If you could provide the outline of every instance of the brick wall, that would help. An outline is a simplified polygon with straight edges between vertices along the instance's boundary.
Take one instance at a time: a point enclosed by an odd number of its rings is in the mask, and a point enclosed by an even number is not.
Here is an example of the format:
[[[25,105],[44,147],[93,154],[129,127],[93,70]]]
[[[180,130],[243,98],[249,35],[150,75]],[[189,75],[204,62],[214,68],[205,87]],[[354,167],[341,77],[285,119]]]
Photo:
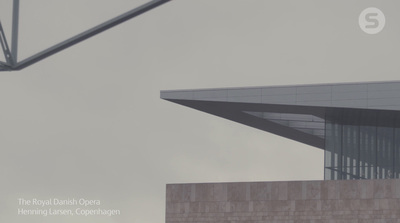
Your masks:
[[[367,223],[400,223],[400,180],[346,180],[344,181],[319,181],[265,182],[223,183],[177,184],[167,185],[166,196],[166,223],[205,223],[209,222],[218,223],[259,223],[263,222],[280,223],[310,223],[314,222]]]

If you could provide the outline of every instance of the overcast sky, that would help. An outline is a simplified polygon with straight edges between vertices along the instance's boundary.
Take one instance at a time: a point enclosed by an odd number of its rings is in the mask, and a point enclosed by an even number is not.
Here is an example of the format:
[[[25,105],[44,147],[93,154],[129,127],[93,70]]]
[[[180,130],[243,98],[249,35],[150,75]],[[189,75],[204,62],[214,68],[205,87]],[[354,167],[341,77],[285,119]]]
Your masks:
[[[166,183],[181,183],[249,181],[323,180],[323,151],[280,137],[188,108],[159,99],[159,90],[282,85],[371,81],[398,80],[400,49],[399,39],[400,27],[393,24],[400,19],[398,12],[400,1],[386,1],[254,0],[175,0],[156,9],[57,54],[21,71],[0,73],[0,222],[36,223],[65,222],[127,223],[164,222]],[[131,0],[21,0],[19,58],[20,60],[104,21],[131,9],[147,1]],[[116,217],[95,216],[86,218],[75,216],[65,217],[17,216],[18,198],[32,199],[81,198],[101,200],[101,209],[121,209],[121,215]],[[379,7],[386,15],[386,27],[378,35],[367,35],[358,28],[358,15],[368,6]],[[0,4],[0,18],[10,39],[12,0],[3,0]]]

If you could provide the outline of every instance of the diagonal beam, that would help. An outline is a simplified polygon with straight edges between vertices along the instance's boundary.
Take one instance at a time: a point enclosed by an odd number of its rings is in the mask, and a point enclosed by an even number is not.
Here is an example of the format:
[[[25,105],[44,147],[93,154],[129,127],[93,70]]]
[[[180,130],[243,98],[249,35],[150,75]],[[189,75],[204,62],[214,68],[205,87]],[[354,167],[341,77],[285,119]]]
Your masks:
[[[103,23],[88,30],[66,40],[49,48],[38,53],[20,62],[13,66],[13,70],[20,70],[29,66],[44,59],[65,49],[85,40],[91,37],[109,29],[126,21],[142,14],[172,0],[154,0],[150,2],[142,5],[121,15],[114,18]]]
[[[0,23],[0,42],[4,55],[5,58],[8,66],[9,64],[10,66],[14,64],[12,56],[7,42],[1,22]]]

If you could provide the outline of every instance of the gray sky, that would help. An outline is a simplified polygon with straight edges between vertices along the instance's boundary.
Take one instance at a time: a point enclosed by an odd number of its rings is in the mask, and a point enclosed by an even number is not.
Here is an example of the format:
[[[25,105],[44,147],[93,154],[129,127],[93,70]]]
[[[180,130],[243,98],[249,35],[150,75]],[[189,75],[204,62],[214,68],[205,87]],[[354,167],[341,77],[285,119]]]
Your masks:
[[[165,202],[165,184],[172,183],[245,181],[323,180],[323,151],[204,113],[161,100],[159,90],[226,87],[263,86],[322,83],[398,80],[400,46],[398,42],[400,31],[393,23],[400,20],[397,12],[400,2],[393,0],[382,1],[256,0],[176,0],[83,42],[19,72],[4,72],[0,74],[0,202],[0,222],[36,223],[59,222],[141,223],[146,222],[164,222]],[[45,0],[27,1],[21,0],[20,60],[71,36],[131,9],[147,0]],[[81,198],[101,200],[101,209],[121,209],[121,217],[67,217],[17,216],[18,198],[34,199],[69,198]],[[378,35],[367,35],[358,28],[358,16],[363,9],[371,6],[379,7],[386,14],[386,28]],[[12,0],[3,0],[0,6],[0,19],[9,35]]]

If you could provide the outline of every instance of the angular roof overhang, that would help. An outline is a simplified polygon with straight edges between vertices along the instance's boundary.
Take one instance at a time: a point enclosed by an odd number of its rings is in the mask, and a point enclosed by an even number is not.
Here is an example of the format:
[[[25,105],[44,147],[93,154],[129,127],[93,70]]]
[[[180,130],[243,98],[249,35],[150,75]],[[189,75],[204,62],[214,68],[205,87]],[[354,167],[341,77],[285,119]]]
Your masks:
[[[375,110],[400,111],[400,82],[370,82],[368,83],[330,84],[283,86],[239,88],[230,88],[187,90],[161,91],[161,98],[173,102],[224,118],[287,138],[319,148],[324,149],[325,139],[325,120],[328,115],[339,111],[354,110]]]

